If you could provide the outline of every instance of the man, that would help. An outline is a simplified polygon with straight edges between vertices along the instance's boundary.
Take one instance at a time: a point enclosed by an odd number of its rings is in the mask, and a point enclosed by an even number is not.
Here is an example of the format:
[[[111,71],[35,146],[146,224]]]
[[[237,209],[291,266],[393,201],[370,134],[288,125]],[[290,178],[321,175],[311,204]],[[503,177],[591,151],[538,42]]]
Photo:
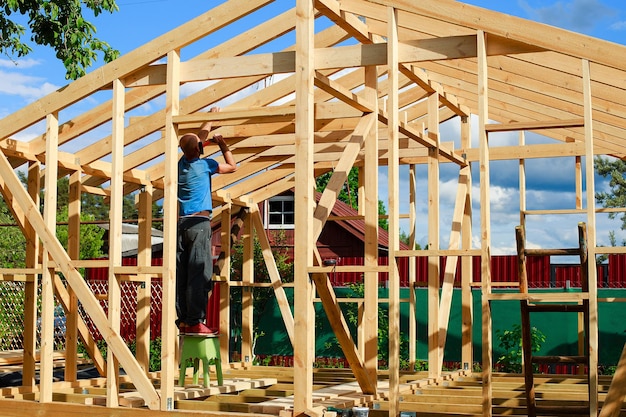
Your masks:
[[[199,132],[186,134],[180,138],[179,145],[183,153],[178,164],[178,190],[179,212],[177,247],[176,304],[178,318],[176,322],[181,333],[204,334],[216,334],[218,329],[212,329],[205,325],[208,296],[212,288],[213,261],[212,257],[211,230],[212,199],[211,176],[216,173],[222,174],[235,172],[237,166],[232,153],[221,135],[214,135],[213,140],[219,147],[226,162],[220,163],[210,158],[201,158],[205,146],[210,144],[209,135],[212,123],[206,122],[201,125]],[[210,112],[219,112],[219,107],[212,107]]]

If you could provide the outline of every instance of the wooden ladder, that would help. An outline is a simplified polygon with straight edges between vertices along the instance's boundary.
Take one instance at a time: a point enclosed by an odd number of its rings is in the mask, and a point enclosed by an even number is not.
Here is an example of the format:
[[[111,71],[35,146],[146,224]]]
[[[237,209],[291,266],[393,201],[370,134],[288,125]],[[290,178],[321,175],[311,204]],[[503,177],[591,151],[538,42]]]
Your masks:
[[[584,373],[584,367],[589,365],[589,290],[586,223],[582,222],[578,225],[579,243],[579,248],[557,249],[526,249],[525,244],[526,239],[524,226],[516,226],[516,232],[518,259],[518,268],[520,292],[527,295],[521,302],[522,349],[523,353],[523,369],[524,375],[528,417],[534,417],[538,415],[590,415],[589,396],[585,406],[559,406],[537,405],[534,382],[534,364],[550,364],[561,363],[578,365],[579,373]],[[582,315],[582,341],[579,333],[579,356],[563,356],[559,355],[545,356],[533,356],[530,317],[531,312],[570,312]],[[582,292],[550,293],[529,293],[528,288],[526,261],[528,256],[551,256],[555,255],[578,255],[580,259],[581,286]],[[587,372],[587,382],[589,390],[593,389]]]

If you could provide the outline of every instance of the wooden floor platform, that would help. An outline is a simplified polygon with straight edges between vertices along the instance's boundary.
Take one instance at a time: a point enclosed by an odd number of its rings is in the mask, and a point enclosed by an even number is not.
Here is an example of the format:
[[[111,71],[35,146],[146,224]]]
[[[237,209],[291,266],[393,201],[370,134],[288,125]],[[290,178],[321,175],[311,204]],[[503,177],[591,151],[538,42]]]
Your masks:
[[[206,415],[259,416],[273,416],[288,417],[292,415],[294,389],[292,368],[256,366],[247,368],[239,364],[232,364],[224,370],[224,385],[216,386],[215,369],[211,367],[211,384],[206,389],[200,385],[191,385],[191,368],[187,374],[185,387],[177,387],[175,393],[176,416],[197,415],[198,411]],[[428,378],[427,372],[401,373],[401,393],[400,410],[404,415],[420,417],[482,416],[482,386],[481,375],[458,371],[446,373],[439,379]],[[30,414],[45,417],[63,415],[67,417],[83,417],[88,413],[90,417],[109,416],[112,410],[106,407],[106,378],[92,378],[70,382],[60,381],[54,383],[53,403],[38,403],[39,391],[23,387],[8,387],[0,389],[0,410],[3,417],[16,417]],[[387,416],[389,412],[388,393],[389,381],[384,371],[379,372],[378,391],[376,395],[363,395],[350,369],[314,369],[314,409],[327,410],[326,415],[333,415],[332,411],[350,409],[355,406],[370,407],[370,417]],[[572,405],[586,400],[586,381],[584,377],[556,375],[535,375],[537,400],[545,405]],[[522,375],[504,374],[493,374],[493,416],[511,415],[524,416],[526,412],[524,381]],[[121,376],[120,406],[115,409],[114,416],[172,416],[171,412],[157,412],[148,410],[128,377]],[[601,377],[599,398],[601,406],[611,381],[610,377]],[[157,390],[160,383],[160,373],[149,374]],[[626,407],[622,407],[620,415],[626,417]],[[4,365],[12,369],[16,364]]]

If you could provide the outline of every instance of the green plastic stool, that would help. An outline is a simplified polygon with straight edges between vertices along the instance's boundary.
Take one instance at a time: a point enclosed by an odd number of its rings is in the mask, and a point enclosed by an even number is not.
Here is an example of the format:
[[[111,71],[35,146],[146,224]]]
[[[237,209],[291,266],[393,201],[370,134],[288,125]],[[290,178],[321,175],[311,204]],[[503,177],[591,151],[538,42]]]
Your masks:
[[[215,359],[215,363],[218,385],[223,385],[219,339],[219,335],[190,335],[186,334],[181,336],[180,374],[179,379],[179,385],[184,387],[186,371],[186,360],[190,358],[193,362],[194,373],[193,374],[193,384],[198,385],[199,362],[202,361],[203,375],[203,387],[209,387],[209,360]]]

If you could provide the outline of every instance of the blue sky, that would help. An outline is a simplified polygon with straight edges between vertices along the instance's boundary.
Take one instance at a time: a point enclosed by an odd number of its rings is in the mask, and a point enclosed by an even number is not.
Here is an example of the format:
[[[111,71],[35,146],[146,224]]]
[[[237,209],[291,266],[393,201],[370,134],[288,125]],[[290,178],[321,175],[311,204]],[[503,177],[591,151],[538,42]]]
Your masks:
[[[466,3],[540,22],[626,45],[626,2],[619,0],[468,0]],[[118,0],[120,11],[112,15],[102,15],[92,20],[98,29],[98,35],[124,54],[192,19],[222,1],[190,0]],[[34,53],[16,62],[4,56],[0,57],[0,118],[67,84],[63,65],[54,58],[53,52],[36,46]],[[517,163],[500,162],[492,164],[492,190],[491,194],[492,224],[492,243],[495,254],[515,253],[514,228],[518,223]],[[574,196],[573,173],[570,161],[548,161],[536,160],[528,162],[529,208],[572,208]],[[546,216],[534,216],[528,219],[529,245],[539,247],[568,247],[576,244],[576,223],[586,219],[573,216],[564,221]],[[457,168],[442,166],[441,205],[441,248],[447,247],[448,236],[456,189]],[[417,239],[423,246],[426,242],[425,172],[419,172],[418,193],[425,197],[418,205]],[[598,229],[598,243],[608,245],[608,231],[613,230],[618,233],[618,242],[626,238],[626,234],[619,230],[621,223],[601,215],[597,217]],[[294,0],[278,0],[267,12],[257,13],[250,17],[251,25],[270,17],[273,10],[284,9],[284,4],[295,4]],[[385,171],[381,171],[381,199],[385,200],[386,180]],[[444,141],[446,135],[455,135],[456,126],[443,126],[442,131]],[[479,217],[474,217],[475,236],[479,235]],[[401,202],[401,212],[408,213],[408,200]],[[601,190],[604,185],[598,182],[596,190]],[[401,187],[407,187],[405,175]],[[402,228],[408,231],[408,225],[403,223]],[[478,201],[477,188],[473,194]],[[474,207],[475,213],[479,214],[479,207]],[[509,140],[516,144],[516,137]],[[477,177],[474,186],[479,186]],[[409,194],[401,191],[402,197]]]

